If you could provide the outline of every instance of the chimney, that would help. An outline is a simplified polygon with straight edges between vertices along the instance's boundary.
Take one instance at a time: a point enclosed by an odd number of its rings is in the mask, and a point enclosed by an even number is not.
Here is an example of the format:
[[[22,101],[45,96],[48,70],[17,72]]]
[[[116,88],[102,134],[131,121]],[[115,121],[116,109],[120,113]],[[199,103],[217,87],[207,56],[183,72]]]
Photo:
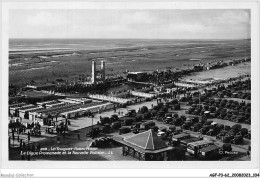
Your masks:
[[[96,84],[96,61],[92,61],[92,84]]]
[[[101,63],[101,71],[102,77],[102,81],[105,82],[105,61],[102,60]]]

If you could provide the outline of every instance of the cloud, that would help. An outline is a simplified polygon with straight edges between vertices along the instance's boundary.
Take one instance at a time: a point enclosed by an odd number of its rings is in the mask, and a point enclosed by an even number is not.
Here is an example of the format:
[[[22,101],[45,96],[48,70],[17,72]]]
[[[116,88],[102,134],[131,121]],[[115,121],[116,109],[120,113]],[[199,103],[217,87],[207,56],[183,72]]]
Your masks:
[[[154,15],[146,11],[135,11],[137,12],[127,13],[125,14],[120,17],[119,18],[121,19],[118,21],[122,24],[128,25],[137,24],[149,24],[156,23],[158,19],[153,16]]]
[[[38,12],[36,15],[30,16],[27,17],[26,22],[28,25],[39,26],[49,26],[47,27],[63,25],[67,23],[66,19],[60,15],[55,14],[48,11],[40,11],[42,12]]]
[[[250,24],[250,14],[248,10],[227,10],[225,11],[224,11],[218,16],[214,19],[214,22],[217,23],[232,25],[246,23]]]
[[[213,38],[245,38],[246,34],[250,35],[250,15],[249,10],[191,10],[172,10],[168,9],[162,10],[120,10],[48,10],[38,11],[34,10],[12,11],[10,18],[11,37],[29,38],[27,37],[35,38],[39,37],[60,38],[194,38],[198,39]]]

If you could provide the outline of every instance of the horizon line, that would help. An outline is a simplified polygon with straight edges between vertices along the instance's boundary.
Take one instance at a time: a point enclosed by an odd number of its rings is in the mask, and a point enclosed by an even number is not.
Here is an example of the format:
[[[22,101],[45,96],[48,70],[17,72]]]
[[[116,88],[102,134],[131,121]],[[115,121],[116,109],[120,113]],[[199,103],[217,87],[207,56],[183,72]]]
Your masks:
[[[27,40],[34,39],[38,39],[42,40],[46,39],[50,40],[48,39],[75,39],[80,40],[80,39],[84,40],[88,39],[95,40],[251,40],[251,36],[250,38],[222,38],[224,39],[216,38],[200,39],[193,38],[187,39],[189,38],[9,38],[9,40],[18,39],[29,39]]]

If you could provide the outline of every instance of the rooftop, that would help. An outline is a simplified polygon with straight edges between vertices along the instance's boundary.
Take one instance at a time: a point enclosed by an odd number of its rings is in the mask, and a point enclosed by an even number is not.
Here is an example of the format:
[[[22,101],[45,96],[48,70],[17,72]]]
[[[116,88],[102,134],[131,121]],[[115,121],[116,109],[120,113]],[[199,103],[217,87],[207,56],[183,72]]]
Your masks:
[[[180,134],[174,135],[173,138],[177,138],[176,139],[189,136],[191,135],[187,133],[182,133]]]
[[[22,107],[28,104],[24,103],[15,103],[17,104],[13,104],[9,105],[9,108],[13,108]]]
[[[20,95],[28,97],[43,97],[50,96],[50,94],[39,91],[31,90],[29,91],[24,91],[20,93]]]
[[[211,145],[207,147],[205,147],[200,149],[201,152],[207,152],[215,150],[219,150],[217,149],[221,148],[215,145]]]
[[[37,106],[33,105],[28,105],[27,107],[23,107],[19,108],[19,111],[27,111],[32,110],[38,108]]]
[[[31,88],[44,87],[48,87],[55,86],[55,84],[51,84],[47,83],[48,84],[41,84],[29,85],[25,86]]]
[[[51,104],[61,103],[59,101],[55,100],[50,100],[52,101],[39,102],[37,102],[38,105]]]
[[[150,129],[150,130],[134,135],[126,138],[124,138],[124,141],[131,144],[132,145],[136,146],[145,150],[157,150],[168,147],[167,146],[166,143],[159,137],[157,135],[154,131]]]
[[[145,74],[147,72],[128,72],[128,74]]]

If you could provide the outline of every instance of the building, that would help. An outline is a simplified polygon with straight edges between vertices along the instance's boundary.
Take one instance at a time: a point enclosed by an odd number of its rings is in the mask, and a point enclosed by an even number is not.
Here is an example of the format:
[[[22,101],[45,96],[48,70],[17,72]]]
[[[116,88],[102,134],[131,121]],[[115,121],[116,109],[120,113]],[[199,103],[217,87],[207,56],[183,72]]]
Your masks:
[[[91,79],[92,84],[96,84],[97,80],[96,82],[97,79],[96,68],[96,61],[92,61],[92,81]]]
[[[100,71],[98,71],[96,65],[96,61],[92,61],[92,74],[91,83],[95,85],[96,84],[99,82],[100,82],[104,83],[105,81],[105,61],[102,60],[101,63]],[[98,78],[97,76],[99,75],[100,77]]]
[[[61,102],[54,100],[50,100],[52,101],[38,102],[36,103],[37,105],[42,107],[46,107],[46,105],[51,105],[56,104]]]
[[[20,96],[24,96],[25,97],[24,100],[28,103],[36,104],[38,102],[42,102],[51,100],[55,100],[59,98],[65,98],[65,96],[61,96],[53,94],[50,94],[45,92],[34,90],[30,90],[28,91],[24,91],[20,93]]]
[[[9,105],[9,114],[14,117],[18,117],[19,115],[19,108],[21,108],[27,106],[31,106],[33,105],[28,105],[25,103],[19,103],[15,104]]]
[[[102,60],[101,63],[101,79],[104,83],[105,81],[105,61]]]
[[[128,72],[127,76],[127,80],[129,81],[133,81],[140,82],[146,81],[147,77],[147,73],[145,72]]]
[[[10,96],[9,99],[9,104],[16,103],[18,103],[23,102],[25,97],[23,96]]]
[[[109,96],[96,94],[91,94],[93,95],[89,95],[89,98],[97,100],[106,101],[113,103],[124,104],[131,104],[133,101],[133,99],[128,99],[116,97]]]
[[[40,107],[33,105],[28,105],[26,106],[25,106],[21,108],[17,109],[19,110],[19,117],[23,119],[29,119],[29,112],[32,110],[37,109]]]
[[[64,112],[60,114],[63,117],[69,119],[76,118],[81,116],[89,112],[93,113],[100,112],[107,110],[112,109],[114,108],[114,104],[110,103],[106,103],[102,102],[103,103],[93,103],[86,105],[83,106],[78,109]]]
[[[131,91],[130,93],[134,96],[148,98],[155,98],[156,96],[156,94],[142,92],[136,91]]]
[[[173,149],[173,147],[169,147],[152,129],[149,130],[138,134],[134,134],[130,136],[126,137],[121,140],[117,141],[123,144],[122,150],[122,154],[125,156],[129,155],[139,160],[148,161],[162,161],[167,160]]]
[[[166,88],[166,93],[172,93],[176,91],[178,89],[176,88]]]
[[[55,84],[41,84],[37,85],[28,85],[25,87],[29,89],[40,90],[54,90],[55,88]]]
[[[210,145],[207,147],[201,148],[199,151],[199,152],[198,156],[203,159],[210,159],[215,158],[212,156],[219,154],[219,149],[221,148],[215,145]]]
[[[79,103],[85,104],[90,103],[93,101],[91,99],[83,98],[67,98],[68,100],[75,101]]]

